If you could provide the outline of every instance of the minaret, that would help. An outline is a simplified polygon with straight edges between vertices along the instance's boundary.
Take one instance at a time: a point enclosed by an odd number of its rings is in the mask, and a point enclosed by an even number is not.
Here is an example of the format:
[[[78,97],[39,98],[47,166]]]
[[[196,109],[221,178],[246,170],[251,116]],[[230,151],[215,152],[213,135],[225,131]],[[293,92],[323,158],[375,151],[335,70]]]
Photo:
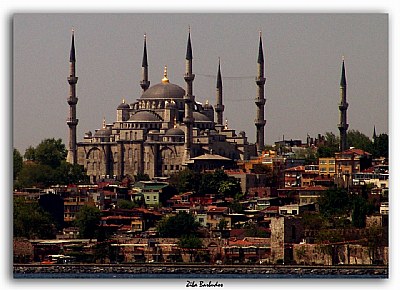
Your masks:
[[[376,139],[377,137],[375,125],[374,126],[373,135],[372,139],[373,143],[376,143]]]
[[[192,72],[192,51],[190,33],[190,26],[189,31],[187,44],[186,61],[186,67],[184,79],[186,83],[186,95],[184,96],[185,106],[185,115],[183,121],[185,125],[186,129],[185,136],[185,148],[186,154],[185,158],[188,160],[192,157],[191,144],[192,146],[193,124],[194,123],[193,116],[194,99],[193,92],[193,81],[195,76]]]
[[[223,115],[224,107],[222,99],[222,80],[220,66],[220,61],[219,59],[218,68],[217,80],[216,89],[217,87],[216,94],[216,103],[215,110],[217,118],[217,124],[222,125],[223,123]]]
[[[148,69],[147,54],[146,35],[145,33],[144,35],[144,48],[143,52],[142,69],[142,79],[140,83],[140,85],[144,92],[148,89],[150,85],[150,81],[148,79]]]
[[[67,120],[67,124],[69,128],[69,142],[68,147],[67,162],[73,164],[77,164],[77,157],[76,134],[76,128],[78,123],[78,119],[76,119],[76,106],[78,99],[76,96],[76,85],[78,78],[75,74],[75,61],[76,63],[75,54],[74,35],[74,31],[72,28],[72,40],[70,54],[70,74],[67,79],[70,86],[69,95],[67,101],[70,107],[69,116]]]
[[[257,64],[258,74],[256,78],[256,83],[258,88],[257,91],[257,96],[255,100],[255,103],[257,107],[257,112],[255,121],[256,131],[256,142],[257,152],[260,154],[264,148],[264,130],[266,122],[264,115],[264,109],[266,101],[264,97],[264,87],[266,80],[264,76],[264,61],[262,41],[261,34],[260,30],[259,39],[259,48]]]
[[[348,127],[347,120],[347,111],[348,105],[346,97],[346,91],[347,85],[346,80],[345,67],[344,58],[343,56],[342,63],[342,68],[340,86],[340,91],[341,101],[339,105],[339,121],[338,128],[340,132],[340,136],[339,151],[343,151],[347,149],[347,131]]]

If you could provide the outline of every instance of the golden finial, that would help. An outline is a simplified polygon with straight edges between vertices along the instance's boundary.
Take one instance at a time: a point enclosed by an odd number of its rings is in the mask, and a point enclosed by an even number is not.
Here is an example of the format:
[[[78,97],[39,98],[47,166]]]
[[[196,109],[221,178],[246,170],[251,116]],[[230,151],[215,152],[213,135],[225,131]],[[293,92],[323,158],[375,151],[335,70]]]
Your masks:
[[[165,65],[164,70],[164,78],[162,80],[163,83],[169,83],[169,80],[167,76],[167,65]]]
[[[104,116],[103,119],[103,128],[106,128],[106,121]]]
[[[207,99],[205,103],[207,106],[209,103],[209,101]]]
[[[145,31],[144,35],[144,39],[146,42],[146,38],[147,36]]]
[[[260,27],[259,32],[259,36],[261,39],[262,35],[262,31]]]
[[[345,59],[344,55],[342,55],[342,61],[346,60]]]
[[[188,25],[188,31],[190,35],[191,30],[190,25]]]
[[[74,27],[72,27],[71,30],[72,34],[74,34]]]
[[[123,97],[122,103],[125,104],[125,99]]]
[[[225,123],[225,129],[228,129],[228,120],[226,118]]]

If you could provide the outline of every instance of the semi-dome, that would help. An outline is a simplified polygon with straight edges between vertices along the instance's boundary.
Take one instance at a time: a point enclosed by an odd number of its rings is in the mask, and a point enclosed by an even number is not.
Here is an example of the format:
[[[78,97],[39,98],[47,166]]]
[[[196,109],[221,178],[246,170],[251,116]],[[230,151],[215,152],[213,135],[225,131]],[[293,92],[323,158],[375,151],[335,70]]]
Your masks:
[[[184,135],[184,131],[179,128],[172,128],[168,130],[167,130],[165,134],[165,136],[173,136]]]
[[[198,112],[193,112],[193,117],[195,122],[211,122],[210,118],[203,114]]]
[[[162,121],[161,117],[155,113],[154,112],[146,111],[138,111],[130,117],[129,121],[144,122],[157,122]]]
[[[97,130],[94,135],[96,137],[109,137],[111,134],[111,130],[108,128],[104,128]]]

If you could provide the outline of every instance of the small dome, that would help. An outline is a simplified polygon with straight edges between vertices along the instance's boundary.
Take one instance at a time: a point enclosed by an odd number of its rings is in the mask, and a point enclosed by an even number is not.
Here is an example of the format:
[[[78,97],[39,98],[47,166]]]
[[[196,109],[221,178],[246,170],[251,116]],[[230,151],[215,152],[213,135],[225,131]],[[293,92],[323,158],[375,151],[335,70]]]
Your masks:
[[[148,89],[142,94],[141,99],[169,99],[167,100],[174,99],[181,99],[183,98],[185,94],[185,90],[179,86],[168,82],[163,82],[152,86]]]
[[[130,108],[129,104],[125,103],[121,103],[118,107],[117,109],[129,109]]]
[[[201,113],[197,112],[193,112],[193,117],[195,122],[211,122],[211,120],[205,115]]]
[[[178,128],[172,128],[168,130],[167,131],[165,134],[165,136],[179,136],[184,135],[184,134],[183,130],[182,130]]]
[[[130,117],[129,121],[144,122],[157,122],[162,121],[161,117],[155,113],[150,111],[138,111]]]
[[[118,109],[129,109],[130,108],[129,103],[128,105],[125,101],[125,99],[123,99],[122,102],[118,107]]]

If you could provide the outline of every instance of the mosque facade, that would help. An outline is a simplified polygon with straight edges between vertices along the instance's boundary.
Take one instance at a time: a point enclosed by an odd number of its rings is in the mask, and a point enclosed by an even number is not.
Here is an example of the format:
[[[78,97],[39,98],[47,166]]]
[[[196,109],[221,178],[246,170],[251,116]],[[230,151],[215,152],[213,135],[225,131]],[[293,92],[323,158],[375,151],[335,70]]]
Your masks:
[[[201,159],[211,170],[213,162],[220,165],[227,161],[247,160],[261,152],[264,146],[264,129],[265,125],[264,110],[265,103],[264,94],[264,61],[261,35],[260,33],[257,67],[255,109],[256,143],[250,143],[245,132],[237,132],[229,127],[223,116],[225,108],[223,101],[221,68],[219,63],[216,84],[216,102],[214,106],[207,102],[203,104],[196,101],[193,92],[193,84],[195,76],[192,70],[192,53],[191,36],[189,31],[186,54],[184,79],[186,84],[185,89],[169,81],[167,67],[164,68],[164,75],[160,83],[151,86],[148,77],[147,46],[146,35],[144,41],[141,88],[142,93],[139,99],[132,103],[128,103],[124,100],[116,107],[116,120],[111,123],[107,123],[103,120],[102,128],[87,132],[82,141],[76,142],[76,129],[78,122],[76,115],[76,108],[78,101],[76,94],[76,86],[79,78],[75,75],[75,46],[73,32],[70,56],[70,73],[68,80],[70,87],[70,92],[67,101],[69,105],[69,115],[67,122],[69,129],[69,136],[67,161],[73,164],[79,164],[84,166],[91,181],[95,182],[103,178],[112,178],[121,179],[127,175],[133,177],[139,174],[147,174],[151,178],[168,176],[185,168],[191,168],[196,161]]]

